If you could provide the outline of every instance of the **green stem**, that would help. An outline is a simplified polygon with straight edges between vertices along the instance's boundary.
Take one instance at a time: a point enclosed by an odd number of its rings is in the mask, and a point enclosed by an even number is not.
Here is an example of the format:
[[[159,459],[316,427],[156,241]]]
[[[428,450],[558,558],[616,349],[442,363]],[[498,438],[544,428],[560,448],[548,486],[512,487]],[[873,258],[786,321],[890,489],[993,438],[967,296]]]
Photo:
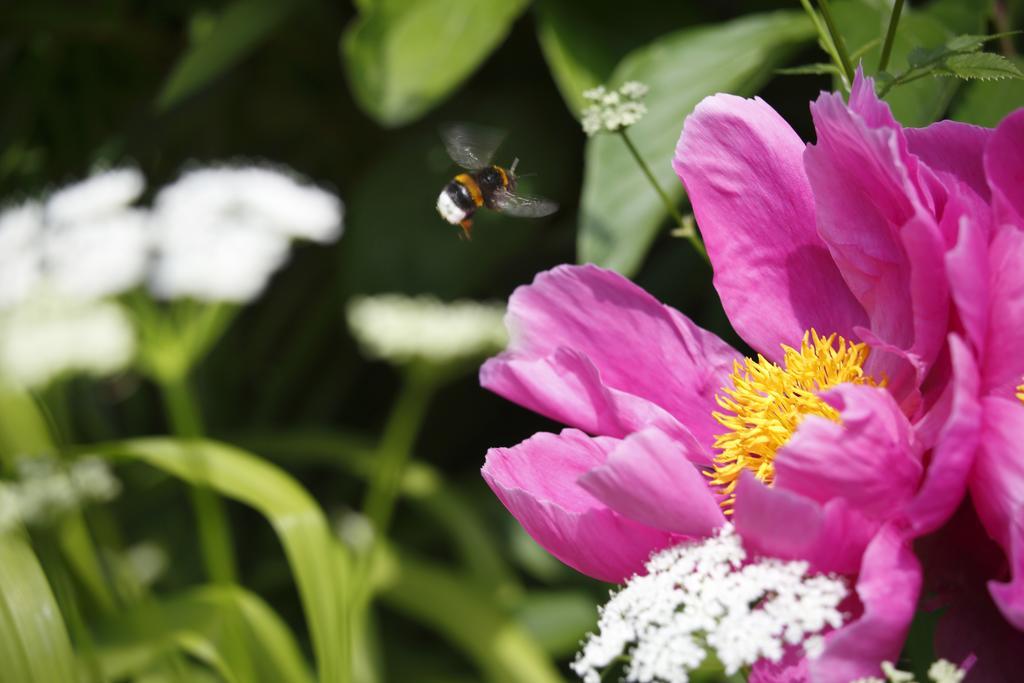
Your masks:
[[[211,579],[219,583],[235,582],[237,577],[236,566],[226,512],[222,501],[211,489],[201,486],[193,486],[190,491],[197,519],[201,550],[205,566]],[[201,418],[184,376],[157,378],[174,434],[183,439],[194,439],[202,436],[203,430]]]
[[[855,75],[844,40],[836,25],[830,9],[829,0],[819,0],[819,4],[822,16],[825,22],[840,61],[840,65],[848,82],[852,84]]]
[[[411,455],[412,448],[426,413],[435,386],[433,375],[427,368],[414,368],[407,371],[402,388],[389,416],[378,446],[376,467],[364,503],[364,512],[372,523],[377,537],[382,539],[386,534],[400,489],[405,467]]]
[[[627,147],[663,203],[666,209],[673,218],[680,229],[684,230],[684,234],[698,253],[706,262],[710,263],[705,247],[694,230],[689,229],[682,214],[660,186],[649,167],[628,135],[626,129],[621,129],[619,132]]]
[[[904,2],[904,0],[895,0],[883,46],[878,67],[878,71],[885,71],[888,65],[892,49]]]

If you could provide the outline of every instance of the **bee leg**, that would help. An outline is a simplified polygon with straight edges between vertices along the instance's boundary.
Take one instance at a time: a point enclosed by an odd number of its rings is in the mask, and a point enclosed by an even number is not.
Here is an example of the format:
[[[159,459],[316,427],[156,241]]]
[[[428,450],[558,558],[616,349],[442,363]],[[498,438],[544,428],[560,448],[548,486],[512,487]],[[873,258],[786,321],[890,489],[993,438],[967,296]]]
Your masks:
[[[462,231],[460,238],[466,241],[470,241],[471,237],[472,219],[468,218],[461,221],[460,224]]]

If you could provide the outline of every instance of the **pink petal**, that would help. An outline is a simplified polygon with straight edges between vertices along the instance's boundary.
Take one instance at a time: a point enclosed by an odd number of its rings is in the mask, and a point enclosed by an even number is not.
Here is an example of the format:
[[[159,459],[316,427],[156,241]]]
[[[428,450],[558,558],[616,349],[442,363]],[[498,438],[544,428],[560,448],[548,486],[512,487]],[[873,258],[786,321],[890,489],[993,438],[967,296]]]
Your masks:
[[[978,372],[974,358],[962,340],[957,335],[950,335],[949,344],[953,368],[953,379],[949,386],[949,406],[936,408],[946,415],[922,485],[901,515],[907,520],[909,537],[916,537],[934,531],[951,517],[963,499],[966,490],[968,477],[979,445],[981,416],[978,394],[979,387]]]
[[[748,683],[808,683],[808,659],[804,654],[803,648],[798,646],[790,646],[785,649],[783,657],[778,663],[767,659],[761,659],[752,666]]]
[[[673,434],[684,430],[668,412],[643,398],[605,386],[599,372],[588,358],[579,352],[568,348],[559,348],[548,356],[539,358],[521,357],[512,353],[506,353],[487,361],[480,370],[480,381],[482,386],[525,407],[562,423],[574,426],[590,433],[622,438],[646,425],[657,425]],[[710,462],[709,452],[705,459]]]
[[[983,162],[985,148],[993,134],[992,129],[948,120],[943,120],[924,128],[917,129],[911,128],[904,129],[908,150],[934,171],[950,175],[965,183],[983,199],[988,200],[990,195]]]
[[[998,219],[1005,223],[1011,223],[1024,228],[1024,154],[1024,109],[1020,109],[1005,118],[999,125],[992,136],[984,156],[984,164]]]
[[[850,338],[854,326],[866,323],[864,311],[850,293],[816,231],[813,199],[802,161],[804,144],[786,122],[764,101],[721,94],[704,99],[685,122],[672,165],[687,188],[715,273],[714,282],[733,327],[751,346],[771,360],[781,359],[780,343],[798,347],[804,332],[813,327],[826,334],[836,332]]]
[[[892,345],[910,351],[929,366],[936,358],[945,337],[948,306],[946,281],[943,270],[944,240],[932,212],[929,195],[918,186],[917,160],[907,152],[901,129],[892,120],[886,106],[863,89],[847,108],[839,95],[823,94],[811,107],[818,135],[818,144],[808,147],[803,159],[815,194],[819,231],[849,287],[868,313],[874,335]]]
[[[587,575],[609,582],[619,582],[641,570],[651,553],[672,544],[671,535],[629,520],[608,508],[577,484],[578,477],[602,463],[617,443],[615,439],[602,438],[592,439],[577,430],[568,429],[557,435],[540,433],[513,448],[494,448],[489,451],[482,473],[488,484],[510,512],[539,544],[560,560]]]
[[[797,493],[823,504],[834,498],[841,498],[867,516],[882,519],[911,498],[922,475],[921,452],[914,442],[910,424],[888,391],[881,388],[844,384],[825,393],[821,396],[840,412],[842,424],[817,416],[806,417],[790,440],[778,451],[775,461],[775,487]]]
[[[982,392],[1013,397],[1015,387],[1021,383],[1024,372],[1024,355],[1021,351],[1024,346],[1024,270],[1021,266],[1024,261],[1024,233],[1013,226],[1001,226],[993,237],[989,250],[989,317],[985,355],[986,360],[982,369]]]
[[[538,275],[532,285],[518,288],[510,299],[506,321],[512,337],[507,352],[488,362],[481,371],[482,385],[527,407],[546,406],[548,410],[566,397],[560,381],[546,397],[546,381],[532,381],[524,376],[532,366],[520,364],[515,381],[503,383],[501,366],[512,361],[548,359],[544,372],[546,376],[563,372],[559,349],[569,349],[593,364],[602,387],[640,398],[666,411],[686,426],[701,443],[710,446],[718,426],[710,414],[715,409],[714,395],[725,383],[740,355],[718,337],[693,325],[688,319],[670,310],[633,283],[614,272],[590,266],[562,266]],[[578,420],[567,408],[554,417],[584,428],[583,419],[593,420],[593,414],[583,414]],[[601,396],[592,404],[601,410],[611,407]],[[577,361],[568,373],[579,375]],[[527,394],[518,390],[521,384],[530,386]]]
[[[921,585],[921,568],[900,531],[894,527],[886,526],[879,531],[866,550],[855,590],[863,607],[863,613],[858,619],[826,636],[825,649],[821,656],[809,662],[810,679],[819,683],[845,683],[858,678],[878,675],[881,661],[897,662],[915,612]]]
[[[976,352],[980,353],[984,349],[988,326],[989,279],[988,235],[973,221],[966,219],[960,222],[956,246],[947,252],[945,259],[950,283],[950,292],[967,337]]]
[[[710,535],[725,521],[718,499],[711,491],[707,479],[693,463],[693,454],[703,458],[703,450],[692,438],[688,441],[674,440],[657,429],[649,428],[627,437],[612,450],[604,464],[592,470],[580,479],[581,486],[618,513],[652,527],[682,535],[701,537]]]
[[[983,429],[980,449],[974,464],[970,485],[971,497],[978,515],[989,534],[1009,556],[1013,537],[1011,532],[1015,517],[1024,507],[1024,458],[1020,454],[1024,438],[1024,406],[1016,398],[993,396],[982,398]]]
[[[822,505],[797,493],[776,487],[769,487],[756,480],[752,473],[744,473],[738,486],[733,521],[746,546],[756,553],[786,559],[805,559],[818,571],[852,574],[856,572],[865,548],[880,526],[878,522],[866,518],[842,499],[834,499]]]

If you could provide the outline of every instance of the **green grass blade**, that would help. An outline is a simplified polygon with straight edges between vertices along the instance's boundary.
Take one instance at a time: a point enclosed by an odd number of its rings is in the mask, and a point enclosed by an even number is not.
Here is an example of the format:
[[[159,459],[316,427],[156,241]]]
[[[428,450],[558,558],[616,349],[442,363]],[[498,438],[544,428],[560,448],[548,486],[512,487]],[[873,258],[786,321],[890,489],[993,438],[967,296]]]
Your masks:
[[[199,658],[219,672],[228,672],[226,677],[242,680],[239,671],[249,670],[248,676],[255,683],[311,683],[312,678],[293,636],[279,616],[257,596],[237,586],[211,585],[192,590],[182,595],[149,603],[108,619],[98,627],[98,655],[105,675],[114,680],[141,672],[157,661],[171,648],[182,649]],[[240,634],[246,650],[252,658],[251,664],[234,661],[225,640],[230,618],[243,625]]]
[[[163,437],[132,440],[90,447],[90,452],[140,460],[195,485],[209,486],[221,494],[255,508],[267,518],[280,538],[293,573],[309,626],[321,683],[347,682],[350,676],[349,633],[347,629],[344,591],[347,585],[347,561],[332,536],[323,511],[305,489],[284,471],[257,456],[229,445],[208,440],[183,441]]]
[[[66,628],[52,591],[39,562],[25,536],[16,530],[0,535],[0,683],[67,683],[76,680],[74,658]]]
[[[382,560],[377,577],[379,595],[389,606],[430,627],[462,650],[478,667],[487,681],[494,683],[553,683],[562,681],[556,668],[540,647],[514,619],[503,611],[485,594],[475,589],[460,576],[437,566],[404,555],[399,558],[387,557]]]

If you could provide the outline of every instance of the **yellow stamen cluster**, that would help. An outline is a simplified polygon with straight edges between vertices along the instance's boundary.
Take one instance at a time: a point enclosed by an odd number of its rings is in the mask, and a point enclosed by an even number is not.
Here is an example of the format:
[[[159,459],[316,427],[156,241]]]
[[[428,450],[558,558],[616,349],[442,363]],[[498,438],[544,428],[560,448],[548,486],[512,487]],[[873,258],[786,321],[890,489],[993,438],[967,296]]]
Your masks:
[[[732,387],[724,387],[715,399],[723,411],[713,413],[714,418],[729,431],[716,437],[714,471],[706,473],[712,486],[718,487],[725,496],[722,505],[727,514],[731,514],[740,475],[745,469],[752,471],[759,480],[771,485],[774,478],[774,458],[778,449],[788,441],[806,415],[818,415],[839,422],[839,412],[815,394],[843,383],[876,385],[874,379],[863,374],[863,366],[870,352],[866,344],[853,344],[836,334],[821,338],[813,329],[804,334],[799,350],[783,345],[784,356],[782,367],[760,356],[733,364]]]
[[[1015,395],[1018,400],[1024,403],[1024,382],[1016,387],[1016,391]]]

